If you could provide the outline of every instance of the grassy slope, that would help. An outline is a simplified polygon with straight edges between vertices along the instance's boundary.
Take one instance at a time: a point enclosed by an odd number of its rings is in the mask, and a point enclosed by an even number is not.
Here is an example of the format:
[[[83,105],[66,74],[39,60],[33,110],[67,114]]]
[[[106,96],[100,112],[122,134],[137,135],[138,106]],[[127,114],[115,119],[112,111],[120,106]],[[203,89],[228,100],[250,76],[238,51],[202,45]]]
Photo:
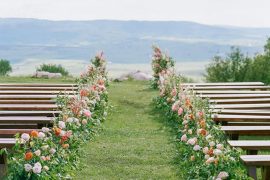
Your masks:
[[[150,104],[155,92],[148,89],[148,84],[144,82],[124,82],[122,83],[112,83],[109,90],[111,104],[113,108],[107,120],[104,124],[104,129],[98,137],[84,147],[84,155],[82,158],[83,166],[82,171],[77,172],[76,179],[162,179],[179,179],[177,172],[179,172],[175,158],[177,151],[171,130],[167,125],[163,124],[159,118],[152,112],[152,108]]]
[[[26,76],[18,76],[14,77],[4,76],[0,76],[0,83],[74,83],[75,79],[76,78],[69,77],[65,77],[52,79],[38,78],[33,78]]]

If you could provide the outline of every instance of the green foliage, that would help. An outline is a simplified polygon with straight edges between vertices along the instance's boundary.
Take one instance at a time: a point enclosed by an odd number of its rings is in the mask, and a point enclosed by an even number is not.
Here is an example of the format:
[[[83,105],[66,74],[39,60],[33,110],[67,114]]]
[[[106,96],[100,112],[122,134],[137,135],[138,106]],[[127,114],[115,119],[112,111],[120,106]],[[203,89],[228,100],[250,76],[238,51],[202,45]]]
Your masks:
[[[4,76],[8,75],[8,72],[9,74],[12,70],[12,68],[9,61],[7,60],[1,59],[0,62],[0,76]]]
[[[44,71],[52,73],[60,73],[64,76],[68,76],[69,74],[69,73],[62,65],[50,64],[42,64],[41,66],[37,68],[37,71]]]
[[[264,47],[264,53],[256,55],[252,58],[246,56],[237,48],[232,48],[231,52],[224,58],[219,56],[213,57],[212,61],[206,68],[206,73],[204,76],[207,82],[230,82],[253,81],[260,81],[269,84],[270,82],[270,37]]]

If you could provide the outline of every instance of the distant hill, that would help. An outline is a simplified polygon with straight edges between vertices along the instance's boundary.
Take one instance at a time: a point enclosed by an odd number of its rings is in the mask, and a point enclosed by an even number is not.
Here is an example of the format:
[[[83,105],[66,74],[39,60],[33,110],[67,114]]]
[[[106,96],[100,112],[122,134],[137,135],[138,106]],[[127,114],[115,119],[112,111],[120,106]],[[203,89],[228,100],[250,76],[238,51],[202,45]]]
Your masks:
[[[220,54],[228,51],[232,45],[239,46],[245,52],[251,54],[262,51],[266,39],[270,34],[270,28],[248,28],[230,27],[212,26],[189,22],[180,22],[166,21],[162,22],[144,21],[117,21],[109,20],[87,21],[54,21],[31,19],[20,19],[8,18],[6,19],[0,19],[0,58],[8,59],[15,63],[31,58],[42,59],[76,59],[87,60],[99,50],[104,50],[109,60],[115,63],[148,63],[150,59],[152,45],[157,44],[165,50],[179,62],[184,61],[204,61],[210,59],[213,55]]]

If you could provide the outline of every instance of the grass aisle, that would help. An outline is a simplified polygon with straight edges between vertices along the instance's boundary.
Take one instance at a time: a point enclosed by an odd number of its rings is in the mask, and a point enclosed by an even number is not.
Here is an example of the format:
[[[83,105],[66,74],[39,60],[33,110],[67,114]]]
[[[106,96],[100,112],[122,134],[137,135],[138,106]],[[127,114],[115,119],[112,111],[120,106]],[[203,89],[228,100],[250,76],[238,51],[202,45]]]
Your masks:
[[[92,141],[84,147],[84,156],[82,159],[83,165],[83,169],[77,173],[76,179],[179,179],[177,174],[178,170],[177,161],[174,159],[177,155],[177,149],[173,139],[173,135],[170,128],[160,121],[157,115],[152,112],[152,107],[150,103],[156,92],[149,90],[147,82],[128,81],[121,83],[112,83],[109,89],[110,101],[114,107],[109,115],[108,119],[104,124],[104,130]]]

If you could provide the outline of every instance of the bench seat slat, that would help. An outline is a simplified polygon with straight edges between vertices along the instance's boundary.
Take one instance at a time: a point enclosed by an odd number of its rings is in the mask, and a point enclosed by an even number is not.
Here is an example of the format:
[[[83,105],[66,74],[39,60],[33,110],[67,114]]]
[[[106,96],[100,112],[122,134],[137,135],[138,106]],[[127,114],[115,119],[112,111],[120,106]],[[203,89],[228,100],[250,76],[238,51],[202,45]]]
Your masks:
[[[270,150],[270,141],[268,140],[231,140],[227,142],[233,147],[237,147],[241,148],[245,150]]]
[[[270,166],[270,155],[241,155],[240,157],[241,159],[246,165],[251,166]]]

